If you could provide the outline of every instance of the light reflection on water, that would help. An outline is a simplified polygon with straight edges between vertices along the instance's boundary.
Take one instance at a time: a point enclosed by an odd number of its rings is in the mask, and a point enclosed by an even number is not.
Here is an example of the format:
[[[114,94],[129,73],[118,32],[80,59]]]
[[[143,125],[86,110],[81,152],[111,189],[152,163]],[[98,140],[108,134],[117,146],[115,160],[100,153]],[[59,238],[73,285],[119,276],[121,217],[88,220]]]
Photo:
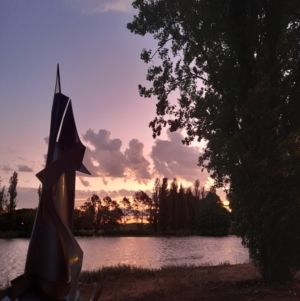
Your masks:
[[[239,238],[232,236],[221,238],[191,236],[189,237],[85,237],[81,237],[77,239],[84,253],[83,265],[82,270],[87,270],[96,269],[103,266],[108,266],[120,264],[127,264],[149,268],[158,268],[165,265],[180,265],[184,264],[193,265],[205,264],[206,263],[214,265],[224,262],[228,262],[232,264],[241,263],[249,260],[248,250],[243,247]],[[0,285],[6,284],[7,280],[11,280],[23,273],[27,252],[29,239],[9,239],[11,240],[0,239]]]

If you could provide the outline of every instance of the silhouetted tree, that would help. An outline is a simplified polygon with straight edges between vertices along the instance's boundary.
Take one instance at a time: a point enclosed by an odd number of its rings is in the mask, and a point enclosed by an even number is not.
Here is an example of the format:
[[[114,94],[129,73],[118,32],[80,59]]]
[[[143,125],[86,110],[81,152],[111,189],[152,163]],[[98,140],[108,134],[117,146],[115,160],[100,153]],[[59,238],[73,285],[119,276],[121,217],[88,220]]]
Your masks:
[[[140,190],[141,191],[137,191],[134,195],[133,202],[134,211],[139,211],[138,219],[139,218],[141,222],[141,228],[143,229],[144,222],[146,221],[151,222],[152,206],[153,206],[152,201],[152,200],[145,192]]]
[[[158,98],[157,115],[150,124],[154,137],[160,134],[163,127],[168,125],[172,132],[184,127],[187,134],[184,141],[188,144],[195,139],[208,141],[199,159],[199,165],[209,170],[217,187],[226,186],[231,207],[235,217],[238,233],[242,238],[243,244],[249,248],[251,258],[267,281],[283,282],[289,280],[300,267],[300,206],[299,202],[300,188],[299,184],[300,172],[300,121],[298,112],[300,111],[300,42],[299,1],[295,0],[286,1],[282,0],[271,1],[251,0],[240,1],[196,0],[152,0],[135,0],[132,5],[138,10],[138,15],[127,26],[132,32],[142,35],[151,34],[158,40],[158,49],[152,54],[151,50],[143,50],[141,58],[144,62],[152,64],[148,70],[147,78],[153,85],[149,88],[139,86],[140,94],[145,97],[154,97]],[[170,101],[169,96],[174,90],[178,95],[177,107]],[[163,62],[153,65],[153,55],[157,55]]]
[[[180,186],[178,193],[178,209],[177,213],[178,217],[177,216],[178,222],[178,228],[181,229],[188,229],[188,217],[187,204],[186,195],[183,187],[181,183]]]
[[[196,208],[196,199],[192,192],[192,190],[190,187],[186,189],[186,194],[185,194],[187,206],[188,216],[188,228],[194,230],[195,228],[197,215]]]
[[[152,198],[153,202],[153,224],[154,232],[157,233],[158,229],[158,220],[159,206],[159,202],[160,184],[160,179],[158,178],[156,178],[153,190]]]
[[[84,225],[85,229],[90,230],[91,226],[96,236],[98,233],[99,229],[106,231],[111,231],[117,228],[122,219],[123,213],[121,209],[119,204],[114,200],[107,196],[101,200],[98,195],[94,194],[80,207],[80,211],[76,211],[76,215],[74,218],[77,230],[80,225]]]
[[[174,178],[170,185],[169,196],[168,200],[170,211],[170,229],[174,231],[176,231],[178,228],[178,214],[177,216],[178,208],[178,187],[177,180],[178,179]]]
[[[96,214],[101,206],[101,200],[98,195],[94,194],[93,193],[92,197],[87,200],[84,204],[80,206],[80,210],[84,211],[85,226],[93,229],[95,235],[96,235],[99,229],[100,225],[99,221],[96,217]]]
[[[86,218],[86,211],[85,211],[81,209],[75,208],[73,214],[73,231],[75,235],[79,235],[77,234],[80,233],[81,230],[93,230],[93,221],[88,218]]]
[[[163,178],[159,193],[159,218],[158,223],[159,221],[159,227],[160,231],[165,232],[168,230],[169,222],[169,216],[168,199],[167,201],[168,195],[168,180],[167,178]]]
[[[18,182],[18,173],[16,172],[14,172],[9,181],[8,194],[8,201],[7,210],[8,212],[12,212],[16,207],[17,203],[16,196],[17,198],[17,189],[16,189]]]
[[[8,194],[8,201],[6,206],[6,210],[8,214],[10,231],[11,230],[13,230],[15,225],[15,210],[17,203],[17,198],[16,200],[17,195],[17,191],[18,177],[18,173],[16,172],[14,172],[9,181]]]
[[[194,182],[193,189],[193,194],[195,197],[200,199],[201,193],[200,181],[198,179]]]
[[[209,192],[206,196],[202,201],[201,210],[197,218],[196,226],[201,235],[212,236],[223,236],[227,235],[231,224],[230,213],[224,206],[219,197],[213,192]]]
[[[16,225],[15,227],[17,231],[21,231],[23,236],[27,236],[31,234],[34,223],[37,210],[35,207],[35,209],[29,208],[22,208],[24,209],[19,209],[15,211],[15,221]]]
[[[132,213],[132,205],[129,199],[125,197],[124,197],[121,202],[122,208],[122,214],[123,224],[123,228],[125,231],[125,226],[128,221],[130,220]]]
[[[7,204],[6,205],[7,201],[5,191],[5,187],[4,185],[1,189],[1,177],[0,179],[0,214],[4,212],[6,210]]]
[[[133,207],[132,214],[136,224],[137,224],[137,228],[138,228],[138,224],[140,219],[141,211],[134,206]]]
[[[194,198],[192,198],[193,207],[195,211],[195,213],[194,217],[196,218],[199,214],[201,210],[202,199],[205,198],[206,194],[204,187],[201,188],[200,181],[197,179],[194,183],[193,187],[191,188]],[[195,221],[193,224],[195,225]]]
[[[112,231],[119,228],[119,223],[121,222],[123,214],[119,204],[114,200],[112,200],[109,196],[105,196],[107,197],[103,198],[101,206],[98,208],[97,217],[97,222],[104,231]]]

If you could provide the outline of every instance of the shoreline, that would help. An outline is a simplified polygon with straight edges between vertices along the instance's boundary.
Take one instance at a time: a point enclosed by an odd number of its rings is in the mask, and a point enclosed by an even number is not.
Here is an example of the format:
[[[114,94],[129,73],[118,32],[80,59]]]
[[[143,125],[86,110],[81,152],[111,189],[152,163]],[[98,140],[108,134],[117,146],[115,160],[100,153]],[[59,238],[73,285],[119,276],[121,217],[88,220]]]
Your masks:
[[[155,233],[151,231],[143,230],[145,231],[137,230],[132,230],[128,231],[121,231],[107,232],[99,233],[96,235],[93,234],[92,231],[88,232],[80,231],[74,231],[73,235],[77,238],[86,237],[186,237],[190,236],[213,237],[225,237],[233,235],[238,236],[234,232],[230,232],[226,235],[219,236],[215,235],[216,236],[210,235],[202,235],[198,232],[194,231],[183,231],[163,232]],[[13,231],[1,232],[0,230],[0,239],[26,238],[30,239],[31,233],[27,232],[17,231]]]

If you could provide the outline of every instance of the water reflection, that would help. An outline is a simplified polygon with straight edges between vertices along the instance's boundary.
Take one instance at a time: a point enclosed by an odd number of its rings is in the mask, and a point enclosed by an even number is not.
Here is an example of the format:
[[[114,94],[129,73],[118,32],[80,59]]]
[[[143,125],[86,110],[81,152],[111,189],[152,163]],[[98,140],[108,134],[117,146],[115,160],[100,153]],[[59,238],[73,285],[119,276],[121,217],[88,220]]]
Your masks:
[[[149,268],[158,268],[165,265],[179,265],[186,264],[190,265],[209,264],[218,264],[224,262],[228,262],[232,264],[238,263],[242,263],[249,260],[248,251],[241,244],[241,240],[234,236],[229,236],[223,238],[201,237],[95,237],[77,238],[80,245],[84,252],[83,266],[82,270],[88,270],[95,269],[100,267],[121,264],[127,264]],[[0,240],[0,258],[2,259],[0,263],[0,285],[4,285],[8,279],[13,279],[17,276],[23,273],[29,241],[26,239],[19,239],[3,240]]]

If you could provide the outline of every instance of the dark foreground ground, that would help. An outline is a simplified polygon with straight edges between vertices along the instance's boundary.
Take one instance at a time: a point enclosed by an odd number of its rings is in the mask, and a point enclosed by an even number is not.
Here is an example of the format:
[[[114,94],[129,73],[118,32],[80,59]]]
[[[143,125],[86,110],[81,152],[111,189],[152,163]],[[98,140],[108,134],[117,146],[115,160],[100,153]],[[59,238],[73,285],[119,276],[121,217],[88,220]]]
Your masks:
[[[94,292],[101,286],[103,292],[99,300],[116,301],[200,301],[245,301],[252,300],[277,301],[300,300],[300,273],[297,274],[293,282],[283,285],[271,285],[263,283],[259,274],[255,269],[252,264],[243,264],[239,265],[228,265],[201,267],[179,267],[167,268],[161,271],[153,271],[153,275],[148,275],[136,277],[134,273],[117,279],[104,279],[99,283],[83,284],[80,289],[84,301],[90,300]]]
[[[176,301],[247,301],[251,300],[262,301],[283,301],[300,300],[300,273],[297,274],[292,282],[285,285],[272,285],[264,283],[252,264],[241,264],[239,265],[202,266],[198,267],[167,267],[160,270],[150,270],[138,269],[127,266],[122,266],[111,268],[106,268],[94,273],[87,272],[82,274],[83,284],[79,285],[80,294],[84,301],[89,301],[98,289],[103,289],[99,301]],[[3,292],[0,292],[0,301],[3,296]]]

